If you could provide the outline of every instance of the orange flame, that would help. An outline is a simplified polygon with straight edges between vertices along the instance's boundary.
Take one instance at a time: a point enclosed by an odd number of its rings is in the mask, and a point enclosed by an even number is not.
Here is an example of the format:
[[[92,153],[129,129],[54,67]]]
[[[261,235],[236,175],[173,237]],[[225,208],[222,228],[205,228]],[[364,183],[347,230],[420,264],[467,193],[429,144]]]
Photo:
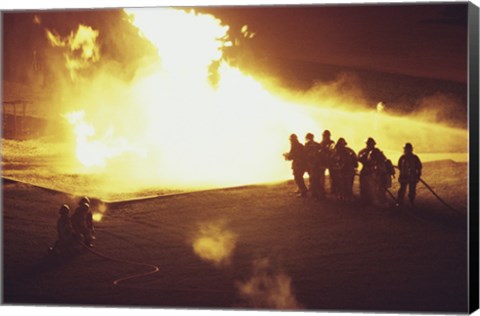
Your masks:
[[[57,47],[66,47],[69,49],[64,53],[65,61],[65,65],[69,72],[72,80],[76,79],[78,71],[82,69],[87,68],[90,64],[98,61],[100,57],[99,47],[96,41],[99,34],[99,31],[93,29],[89,26],[79,25],[75,33],[71,32],[69,36],[65,38],[61,38],[61,36],[53,34],[50,30],[46,30],[46,34],[52,46]]]
[[[142,35],[148,37],[157,48],[161,64],[151,66],[154,70],[150,75],[139,78],[127,88],[130,97],[137,106],[138,115],[143,118],[141,130],[133,131],[128,137],[140,139],[135,145],[141,147],[140,152],[149,152],[148,157],[137,157],[129,163],[136,166],[136,174],[146,172],[138,170],[139,164],[147,168],[150,175],[155,174],[163,183],[202,187],[241,184],[283,178],[290,173],[283,160],[272,164],[285,150],[285,139],[278,139],[279,134],[286,135],[292,131],[303,133],[319,126],[292,104],[283,100],[263,88],[260,83],[222,60],[222,48],[231,45],[227,35],[228,27],[212,16],[164,8],[143,10],[128,10],[135,15],[134,22],[141,30]],[[114,141],[107,137],[95,138],[95,128],[83,120],[83,111],[66,115],[75,130],[77,138],[77,158],[85,166],[107,167],[108,161],[130,150],[127,141]],[[216,70],[219,79],[215,87],[209,83],[212,62],[220,63]],[[122,171],[132,167],[122,166]],[[96,115],[90,108],[89,115]]]
[[[129,144],[127,140],[123,138],[116,138],[113,136],[114,132],[113,128],[108,129],[106,133],[100,138],[94,138],[96,133],[95,128],[84,120],[84,111],[79,111],[77,112],[71,112],[64,115],[66,119],[74,128],[74,132],[76,136],[77,146],[76,154],[79,161],[87,167],[104,167],[109,159],[120,155],[127,152],[132,152],[141,153],[137,150]]]
[[[81,114],[67,114],[76,134],[76,156],[83,166],[96,169],[106,177],[121,174],[128,186],[157,185],[172,188],[199,188],[236,185],[283,180],[290,177],[291,170],[281,157],[288,148],[288,135],[293,132],[301,137],[309,131],[319,135],[323,128],[341,128],[341,134],[355,150],[359,150],[367,136],[376,135],[375,131],[382,131],[376,139],[381,148],[386,143],[392,148],[400,148],[406,138],[435,132],[444,135],[436,141],[450,144],[459,143],[463,149],[467,135],[464,130],[441,127],[436,124],[418,122],[413,129],[411,119],[391,117],[381,111],[353,112],[336,108],[340,102],[336,95],[320,99],[314,95],[283,95],[274,88],[265,88],[259,81],[226,62],[223,57],[223,48],[233,45],[228,36],[229,27],[211,15],[165,8],[127,10],[141,35],[149,39],[158,51],[159,63],[153,63],[138,72],[137,77],[129,83],[119,83],[114,80],[114,74],[103,74],[91,79],[93,89],[85,89],[89,94],[76,101],[84,100],[83,113],[88,113],[92,123],[86,123]],[[98,32],[84,26],[78,37],[91,40],[60,39],[48,32],[53,46],[69,45],[83,51],[82,60],[94,61],[100,58],[95,40]],[[113,128],[99,136],[94,132],[105,127],[107,121]],[[391,126],[410,126],[405,129],[392,130]],[[245,25],[241,30],[243,34],[252,34]],[[431,144],[431,137],[416,140]],[[211,75],[218,78],[213,86],[210,79]],[[125,187],[125,183],[115,181],[116,185]],[[394,133],[396,140],[390,139]],[[113,130],[120,136],[114,136]]]

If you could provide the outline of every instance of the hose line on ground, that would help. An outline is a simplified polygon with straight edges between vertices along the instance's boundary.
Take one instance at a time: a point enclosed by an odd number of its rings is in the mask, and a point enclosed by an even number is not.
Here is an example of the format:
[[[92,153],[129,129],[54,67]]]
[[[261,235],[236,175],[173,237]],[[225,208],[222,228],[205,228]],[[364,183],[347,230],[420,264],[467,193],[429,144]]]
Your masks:
[[[147,276],[159,272],[159,267],[155,265],[151,264],[133,261],[115,258],[107,255],[105,255],[94,250],[83,243],[81,243],[83,247],[93,254],[102,258],[112,261],[123,263],[140,266],[144,266],[152,269],[146,272],[135,274],[117,279],[112,282],[114,286],[119,286],[121,282],[122,282],[136,278]]]
[[[419,182],[420,182],[446,207],[457,214],[460,215],[464,216],[464,214],[449,204],[439,196],[427,182],[421,178],[419,178]],[[392,199],[393,200],[398,204],[398,200],[397,199],[391,191],[386,188],[385,189],[385,190]],[[356,177],[361,175],[359,173],[355,173]],[[399,169],[398,166],[393,166],[397,169]]]
[[[463,216],[464,214],[449,204],[444,200],[433,190],[428,183],[421,178],[419,178],[419,181],[445,206],[452,211],[458,214]],[[399,167],[395,165],[393,166],[397,169],[399,169]]]

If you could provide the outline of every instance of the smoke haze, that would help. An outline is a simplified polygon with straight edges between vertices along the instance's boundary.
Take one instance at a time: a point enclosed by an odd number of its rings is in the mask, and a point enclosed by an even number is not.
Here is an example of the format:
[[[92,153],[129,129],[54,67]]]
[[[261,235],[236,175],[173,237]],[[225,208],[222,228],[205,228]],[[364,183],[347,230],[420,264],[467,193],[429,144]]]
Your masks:
[[[271,264],[269,258],[261,258],[253,262],[253,269],[252,276],[244,282],[237,282],[236,286],[239,292],[239,296],[243,301],[246,307],[258,309],[271,309],[294,310],[303,308],[296,298],[293,291],[291,278],[279,269],[274,269]]]
[[[224,221],[216,221],[218,222],[201,224],[192,243],[193,250],[201,259],[211,263],[218,267],[229,265],[237,242],[237,236],[231,231],[227,229]]]

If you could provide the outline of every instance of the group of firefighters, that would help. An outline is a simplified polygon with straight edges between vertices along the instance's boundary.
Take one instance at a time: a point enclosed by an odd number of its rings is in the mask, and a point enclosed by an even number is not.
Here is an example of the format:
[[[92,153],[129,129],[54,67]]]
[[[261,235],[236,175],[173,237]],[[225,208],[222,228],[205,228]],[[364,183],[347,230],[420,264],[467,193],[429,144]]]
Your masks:
[[[283,155],[286,160],[292,161],[293,176],[298,187],[298,197],[306,197],[309,191],[312,197],[322,200],[326,198],[325,177],[327,169],[330,175],[330,182],[331,194],[334,198],[344,201],[353,201],[354,197],[353,192],[354,179],[360,162],[362,166],[360,173],[360,198],[363,203],[376,205],[385,203],[386,197],[385,193],[391,185],[392,178],[395,174],[394,166],[376,146],[375,140],[371,137],[366,140],[366,147],[357,154],[350,148],[344,138],[339,138],[336,143],[332,140],[330,131],[325,130],[322,135],[322,142],[316,142],[312,133],[306,134],[304,146],[295,134],[290,135],[291,150]],[[95,236],[92,213],[90,207],[90,201],[88,197],[82,197],[79,202],[73,214],[69,217],[70,207],[66,204],[62,205],[59,211],[60,216],[57,223],[58,238],[54,246],[49,249],[53,254],[63,254],[78,251],[84,246],[92,247]],[[422,165],[417,155],[413,154],[413,146],[407,142],[404,147],[404,153],[400,158],[398,163],[400,188],[397,197],[397,203],[402,204],[407,187],[409,187],[409,201],[413,205],[415,198],[416,186],[421,177]],[[306,172],[309,176],[309,189],[305,186],[304,176]]]
[[[322,135],[322,141],[316,142],[312,133],[306,134],[304,146],[298,139],[297,134],[290,134],[290,140],[291,148],[289,152],[284,154],[286,160],[292,161],[293,176],[298,188],[298,197],[306,197],[308,192],[315,198],[321,200],[326,198],[325,177],[327,168],[330,176],[330,192],[334,198],[344,201],[353,201],[354,197],[353,192],[354,179],[360,162],[362,166],[360,173],[360,201],[365,204],[381,205],[386,203],[386,194],[392,183],[392,179],[395,175],[395,169],[391,161],[376,146],[375,140],[370,137],[366,140],[366,147],[357,154],[350,148],[344,138],[339,138],[336,143],[331,138],[330,130],[325,130]],[[421,177],[422,165],[418,156],[413,153],[413,147],[411,143],[406,143],[404,147],[404,153],[400,158],[398,163],[400,188],[396,199],[398,204],[402,206],[407,187],[409,191],[408,195],[410,203],[414,204],[416,192],[416,186]],[[309,177],[309,190],[305,184],[304,177],[306,172]]]
[[[54,246],[49,249],[51,253],[59,255],[60,254],[64,255],[74,253],[80,251],[83,245],[90,247],[93,247],[93,241],[95,238],[95,231],[93,223],[93,215],[90,208],[90,199],[87,197],[82,197],[79,202],[77,207],[72,215],[69,217],[70,207],[66,204],[64,204],[60,207],[59,212],[60,216],[57,222],[57,228],[58,238]]]

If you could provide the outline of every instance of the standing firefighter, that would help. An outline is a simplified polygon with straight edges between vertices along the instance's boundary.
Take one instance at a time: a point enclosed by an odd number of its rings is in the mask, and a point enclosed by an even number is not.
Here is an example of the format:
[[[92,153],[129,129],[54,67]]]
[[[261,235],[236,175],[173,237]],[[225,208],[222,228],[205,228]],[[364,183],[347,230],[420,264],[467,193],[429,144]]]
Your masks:
[[[411,143],[406,143],[404,147],[404,155],[401,156],[398,162],[398,167],[400,172],[399,179],[400,184],[400,188],[398,192],[398,203],[402,205],[407,186],[409,187],[409,191],[408,195],[409,197],[410,203],[413,207],[416,194],[416,186],[421,177],[422,167],[421,161],[417,155],[413,154],[413,147]]]
[[[311,133],[307,133],[305,137],[306,140],[305,145],[305,150],[307,166],[307,171],[309,175],[310,189],[312,196],[316,198],[321,198],[321,185],[320,181],[321,175],[321,171],[319,162],[320,144],[314,141],[314,135]]]
[[[335,147],[332,159],[332,172],[335,176],[334,182],[337,188],[336,195],[341,200],[353,200],[353,187],[355,172],[358,165],[357,157],[355,153],[351,148],[347,147],[347,143],[344,138],[339,138]]]
[[[49,248],[50,251],[55,254],[65,254],[70,253],[73,239],[73,232],[72,225],[71,221],[69,217],[70,208],[67,204],[63,204],[59,210],[60,217],[57,222],[57,230],[58,238],[53,247]]]
[[[319,160],[319,174],[320,178],[319,179],[320,188],[319,190],[321,199],[325,197],[325,174],[327,168],[330,174],[331,188],[332,193],[335,194],[335,182],[333,179],[331,166],[332,158],[334,147],[334,142],[331,138],[331,134],[329,130],[325,130],[322,135],[322,141],[318,144],[320,145]]]
[[[285,159],[292,162],[292,167],[294,178],[298,188],[299,197],[305,197],[307,193],[307,189],[303,177],[305,173],[307,168],[306,164],[306,160],[304,146],[299,142],[296,134],[291,134],[289,138],[291,146],[290,152],[284,154]]]
[[[77,239],[80,243],[85,243],[88,247],[93,247],[94,231],[93,222],[93,218],[92,213],[90,209],[90,201],[87,197],[83,197],[79,202],[79,204],[71,218],[73,228],[75,235]]]
[[[358,159],[363,164],[360,176],[360,196],[363,203],[370,204],[382,204],[386,202],[386,191],[391,185],[391,178],[394,174],[394,170],[392,164],[379,149],[375,147],[376,143],[374,139],[370,137],[366,142],[366,147],[359,152]]]

